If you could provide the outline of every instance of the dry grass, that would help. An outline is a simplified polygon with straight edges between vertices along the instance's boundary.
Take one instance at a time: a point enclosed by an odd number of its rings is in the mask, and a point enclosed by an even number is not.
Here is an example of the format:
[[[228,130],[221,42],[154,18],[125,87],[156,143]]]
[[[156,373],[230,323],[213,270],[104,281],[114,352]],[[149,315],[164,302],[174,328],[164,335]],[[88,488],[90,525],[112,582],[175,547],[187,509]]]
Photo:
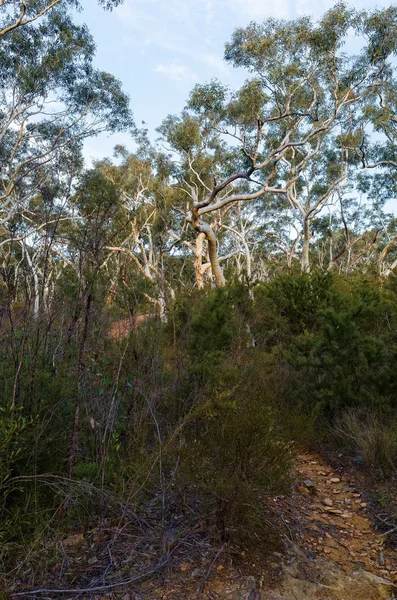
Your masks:
[[[366,410],[352,409],[344,413],[336,429],[337,433],[345,440],[350,443],[365,462],[368,467],[384,476],[389,476],[397,471],[397,428],[395,422],[384,423],[376,416],[372,413]]]

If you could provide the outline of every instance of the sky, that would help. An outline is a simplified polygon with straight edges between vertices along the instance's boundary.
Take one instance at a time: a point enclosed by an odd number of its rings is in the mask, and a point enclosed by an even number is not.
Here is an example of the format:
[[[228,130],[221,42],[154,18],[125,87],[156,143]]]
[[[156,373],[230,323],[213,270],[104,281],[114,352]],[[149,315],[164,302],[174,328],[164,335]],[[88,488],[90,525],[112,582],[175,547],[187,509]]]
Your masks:
[[[94,0],[82,0],[84,10],[75,17],[77,21],[86,23],[94,37],[97,47],[95,62],[96,67],[111,73],[121,80],[124,90],[130,97],[132,111],[137,125],[141,126],[144,121],[152,139],[157,139],[156,129],[167,115],[179,113],[184,107],[190,91],[195,83],[202,83],[216,78],[233,88],[239,87],[247,75],[240,69],[235,69],[223,61],[224,45],[230,38],[235,28],[246,25],[252,21],[262,21],[269,17],[292,19],[308,14],[315,20],[335,4],[334,0],[224,0],[128,0],[111,12],[103,11]],[[112,155],[113,147],[120,142],[132,150],[133,144],[129,133],[108,136],[104,135],[88,140],[85,147],[86,162]],[[356,9],[389,6],[392,0],[355,0],[354,5]]]

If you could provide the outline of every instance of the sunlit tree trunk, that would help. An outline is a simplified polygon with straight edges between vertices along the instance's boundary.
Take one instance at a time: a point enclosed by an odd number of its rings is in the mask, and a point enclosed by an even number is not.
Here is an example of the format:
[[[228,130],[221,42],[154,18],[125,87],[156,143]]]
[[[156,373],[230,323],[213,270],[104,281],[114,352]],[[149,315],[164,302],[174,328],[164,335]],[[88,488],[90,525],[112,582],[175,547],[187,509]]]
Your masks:
[[[380,254],[378,261],[378,273],[379,277],[388,277],[397,265],[397,261],[394,261],[388,268],[384,268],[384,262],[387,256],[390,251],[397,243],[397,237],[394,237],[384,248]]]
[[[215,281],[217,287],[223,287],[226,283],[223,273],[222,267],[220,265],[218,257],[217,248],[217,243],[216,236],[213,230],[209,224],[204,222],[197,217],[193,221],[193,226],[196,231],[200,234],[204,234],[207,240],[208,246],[209,259],[214,277]]]
[[[203,245],[205,238],[205,233],[199,233],[196,238],[195,257],[195,275],[197,287],[201,290],[204,286],[203,269],[202,259]]]

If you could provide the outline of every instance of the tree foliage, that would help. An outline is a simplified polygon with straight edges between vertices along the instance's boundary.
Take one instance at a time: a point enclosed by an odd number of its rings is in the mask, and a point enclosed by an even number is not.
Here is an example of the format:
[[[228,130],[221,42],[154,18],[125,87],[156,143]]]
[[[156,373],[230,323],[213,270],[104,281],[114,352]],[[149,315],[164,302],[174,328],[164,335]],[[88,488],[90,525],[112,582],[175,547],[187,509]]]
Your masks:
[[[396,193],[396,8],[359,12],[339,2],[317,22],[307,17],[286,21],[271,19],[236,29],[225,49],[225,59],[231,66],[246,69],[247,79],[237,91],[216,80],[194,86],[182,113],[168,116],[158,128],[162,144],[151,142],[147,130],[135,128],[121,82],[94,67],[95,43],[86,26],[75,25],[72,15],[77,2],[36,0],[28,4],[10,1],[0,5],[0,449],[1,537],[5,569],[23,583],[31,580],[45,545],[49,564],[58,564],[60,549],[51,542],[77,530],[115,527],[136,541],[143,532],[149,546],[136,543],[133,568],[154,556],[160,561],[173,553],[175,539],[194,546],[199,540],[242,551],[259,547],[261,552],[280,535],[271,496],[287,492],[294,445],[343,439],[379,477],[395,474],[396,414],[397,220],[384,209]],[[104,132],[130,131],[132,148],[117,145],[112,158],[105,157],[87,169],[82,150],[85,138]],[[357,43],[356,55],[345,49],[353,34]],[[110,10],[118,1],[99,2]],[[109,568],[114,577],[117,560]]]

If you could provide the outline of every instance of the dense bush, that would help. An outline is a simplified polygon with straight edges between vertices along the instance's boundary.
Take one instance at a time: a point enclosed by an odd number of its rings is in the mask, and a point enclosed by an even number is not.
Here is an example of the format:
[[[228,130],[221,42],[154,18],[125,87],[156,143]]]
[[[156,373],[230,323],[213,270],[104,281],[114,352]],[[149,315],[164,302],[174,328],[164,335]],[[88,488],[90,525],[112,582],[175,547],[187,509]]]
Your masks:
[[[99,291],[87,305],[86,298],[63,298],[65,314],[72,324],[66,335],[63,319],[42,316],[39,325],[22,319],[12,333],[5,327],[2,342],[1,458],[0,466],[3,524],[1,532],[4,564],[19,553],[25,539],[90,527],[115,494],[121,503],[134,499],[135,511],[155,510],[160,523],[199,519],[209,536],[236,546],[266,546],[277,527],[269,512],[269,497],[287,490],[295,442],[306,444],[339,435],[375,472],[389,477],[395,470],[395,437],[396,385],[395,381],[397,289],[393,278],[386,287],[357,276],[349,278],[328,274],[278,276],[255,287],[253,300],[244,285],[236,284],[220,290],[179,294],[165,324],[152,316],[122,339],[109,337],[109,324],[114,317]],[[77,406],[79,410],[76,453],[70,461]],[[81,318],[74,320],[73,303],[81,302]],[[63,479],[71,468],[72,479]]]
[[[344,413],[336,427],[336,431],[344,444],[351,447],[358,455],[372,470],[375,474],[379,475],[383,478],[388,478],[397,471],[397,420],[395,416],[391,419],[387,419],[383,415],[375,414],[370,410],[357,410],[351,409]]]

